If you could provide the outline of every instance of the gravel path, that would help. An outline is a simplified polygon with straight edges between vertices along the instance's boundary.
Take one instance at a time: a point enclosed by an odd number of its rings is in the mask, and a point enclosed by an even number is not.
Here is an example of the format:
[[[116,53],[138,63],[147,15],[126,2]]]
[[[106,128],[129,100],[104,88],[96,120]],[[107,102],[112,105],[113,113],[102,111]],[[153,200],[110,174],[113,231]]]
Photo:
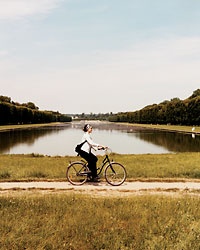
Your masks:
[[[100,191],[105,191],[112,190],[124,192],[130,191],[146,191],[155,190],[174,191],[178,190],[195,191],[200,191],[200,182],[143,182],[138,181],[134,182],[125,182],[123,185],[119,186],[112,186],[104,182],[96,183],[86,183],[81,186],[74,186],[67,182],[0,182],[0,191],[9,190],[18,190],[23,189],[21,190],[36,189],[46,189],[53,190],[51,189],[60,190],[78,190],[93,191],[91,190]]]

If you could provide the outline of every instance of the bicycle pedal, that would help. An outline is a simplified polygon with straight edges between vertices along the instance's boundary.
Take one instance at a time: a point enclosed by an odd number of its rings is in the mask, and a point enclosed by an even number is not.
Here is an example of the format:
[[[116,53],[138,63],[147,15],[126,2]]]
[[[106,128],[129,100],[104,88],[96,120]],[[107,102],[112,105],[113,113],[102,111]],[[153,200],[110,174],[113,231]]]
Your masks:
[[[86,170],[88,171],[81,172],[81,174],[91,174],[91,171],[90,170]]]

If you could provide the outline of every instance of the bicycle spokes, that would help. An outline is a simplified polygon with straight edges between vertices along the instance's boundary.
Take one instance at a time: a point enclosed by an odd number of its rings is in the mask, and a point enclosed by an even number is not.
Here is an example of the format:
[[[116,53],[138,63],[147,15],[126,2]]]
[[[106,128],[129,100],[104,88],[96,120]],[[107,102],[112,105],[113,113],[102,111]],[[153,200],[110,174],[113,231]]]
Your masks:
[[[66,175],[68,180],[68,181],[74,185],[81,185],[85,182],[87,181],[87,174],[84,170],[86,169],[84,164],[80,162],[76,162],[74,163],[73,163],[68,167]]]
[[[118,163],[113,162],[108,165],[105,170],[105,177],[107,182],[112,185],[115,186],[121,185],[125,180],[126,178],[126,171],[123,165],[122,165]]]

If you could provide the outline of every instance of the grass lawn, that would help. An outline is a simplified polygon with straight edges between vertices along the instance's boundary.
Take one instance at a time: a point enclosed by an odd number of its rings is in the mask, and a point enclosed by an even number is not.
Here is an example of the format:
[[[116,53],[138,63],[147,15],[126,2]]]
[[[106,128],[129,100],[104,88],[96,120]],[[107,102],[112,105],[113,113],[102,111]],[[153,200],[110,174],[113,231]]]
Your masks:
[[[94,197],[87,195],[73,194],[67,193],[63,194],[43,194],[39,193],[33,194],[26,193],[16,196],[0,196],[0,249],[10,249],[14,250],[23,249],[31,250],[35,249],[56,250],[98,250],[102,249],[123,250],[142,250],[146,249],[151,250],[186,250],[190,249],[195,250],[200,250],[200,198],[193,196],[176,197],[156,195],[143,195],[126,197],[122,198],[116,197]]]
[[[181,180],[190,180],[190,179],[198,181],[200,180],[200,169],[199,165],[200,153],[179,153],[175,154],[156,154],[126,155],[114,154],[110,155],[111,159],[124,165],[127,171],[127,181],[142,180],[174,180],[172,181]],[[65,180],[66,170],[70,161],[80,160],[80,157],[69,156],[61,157],[52,157],[30,154],[32,155],[0,155],[0,181],[39,180],[58,180],[62,181]],[[103,156],[99,156],[98,164],[100,164]]]

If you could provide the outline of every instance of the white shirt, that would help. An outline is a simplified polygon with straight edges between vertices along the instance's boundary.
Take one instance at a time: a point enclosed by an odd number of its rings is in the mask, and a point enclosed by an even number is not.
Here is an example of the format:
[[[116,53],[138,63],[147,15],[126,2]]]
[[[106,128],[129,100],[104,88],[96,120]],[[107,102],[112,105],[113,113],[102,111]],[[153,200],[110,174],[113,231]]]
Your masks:
[[[90,135],[90,133],[86,132],[85,132],[82,138],[82,142],[86,141],[84,140],[88,141],[84,143],[81,149],[82,150],[88,153],[90,153],[92,148],[94,147],[98,147],[100,145],[96,143],[92,140],[92,139]]]

